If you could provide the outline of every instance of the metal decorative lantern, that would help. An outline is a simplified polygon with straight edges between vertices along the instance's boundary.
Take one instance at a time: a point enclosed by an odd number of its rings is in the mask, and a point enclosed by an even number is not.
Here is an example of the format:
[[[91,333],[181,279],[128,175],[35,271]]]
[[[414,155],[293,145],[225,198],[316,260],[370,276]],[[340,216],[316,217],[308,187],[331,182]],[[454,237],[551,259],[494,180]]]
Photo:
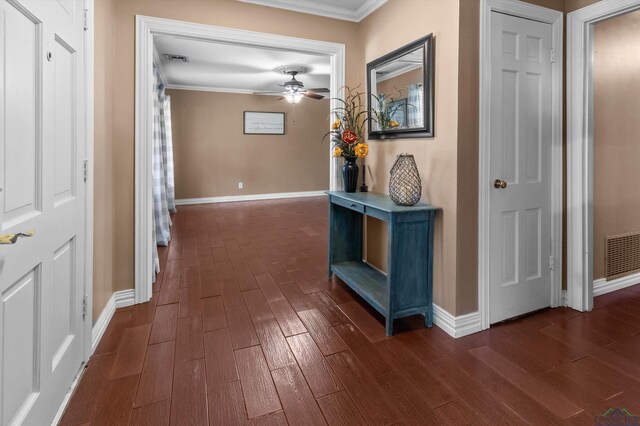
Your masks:
[[[413,155],[407,154],[399,154],[390,172],[389,194],[391,199],[395,204],[403,206],[410,206],[414,205],[420,200],[422,190],[420,176]]]

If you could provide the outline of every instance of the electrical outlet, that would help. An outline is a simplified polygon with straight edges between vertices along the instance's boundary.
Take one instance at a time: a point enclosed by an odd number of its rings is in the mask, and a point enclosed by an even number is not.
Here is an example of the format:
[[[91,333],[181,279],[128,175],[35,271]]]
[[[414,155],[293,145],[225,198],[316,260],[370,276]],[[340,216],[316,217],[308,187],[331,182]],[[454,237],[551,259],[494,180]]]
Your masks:
[[[238,184],[238,188],[241,189],[243,189],[244,185],[243,182],[239,182]]]

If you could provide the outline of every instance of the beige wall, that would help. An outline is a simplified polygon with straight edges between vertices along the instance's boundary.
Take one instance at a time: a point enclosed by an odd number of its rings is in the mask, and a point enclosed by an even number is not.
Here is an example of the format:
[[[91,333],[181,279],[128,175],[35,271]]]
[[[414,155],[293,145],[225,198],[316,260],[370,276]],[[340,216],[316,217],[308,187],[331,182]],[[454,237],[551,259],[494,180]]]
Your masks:
[[[111,0],[100,0],[95,3],[94,42],[94,65],[95,69],[94,82],[94,95],[96,101],[94,107],[94,242],[93,321],[95,321],[113,292],[114,244],[114,211],[113,136],[114,48],[115,2]]]
[[[407,152],[414,154],[424,183],[423,199],[445,209],[436,222],[434,301],[453,314],[459,315],[477,310],[477,202],[478,62],[478,0],[391,0],[359,24],[346,22],[242,3],[235,0],[116,0],[115,50],[119,53],[115,73],[113,133],[114,142],[112,156],[112,181],[108,188],[96,188],[96,199],[113,197],[114,210],[107,208],[104,212],[106,223],[112,223],[115,234],[113,252],[108,244],[96,251],[105,249],[114,255],[111,264],[113,291],[133,287],[134,263],[133,241],[128,237],[133,234],[134,170],[134,18],[138,14],[343,43],[347,46],[346,71],[347,83],[365,90],[365,63],[431,32],[435,37],[435,137],[431,139],[385,141],[371,141],[370,155],[366,160],[373,174],[373,181],[367,182],[373,192],[387,192],[389,170],[397,154]],[[383,225],[377,223],[368,227],[367,257],[375,264],[384,267]],[[568,12],[590,4],[595,0],[529,0],[530,3]],[[96,96],[97,106],[102,100]]]
[[[417,1],[391,1],[363,21],[362,39],[366,62],[430,32],[435,34],[435,139],[372,142],[372,156],[366,161],[377,170],[374,174],[380,182],[371,188],[378,192],[387,192],[388,171],[397,154],[406,151],[414,154],[423,180],[423,199],[443,208],[443,214],[439,217],[436,228],[436,241],[434,288],[434,301],[454,315],[460,315],[477,310],[478,214],[478,159],[479,29],[479,2],[475,0],[434,0],[429,2]],[[386,251],[383,242],[386,231],[383,223],[371,220],[368,229],[367,256],[369,261],[384,269],[386,265]],[[528,2],[563,11],[564,0],[532,0]],[[393,45],[384,50],[377,46],[386,42]],[[415,30],[393,31],[401,27]],[[427,29],[418,33],[419,28]],[[377,39],[385,37],[385,42]]]
[[[595,24],[594,55],[594,220],[594,279],[603,278],[605,274],[605,236],[640,231],[640,102],[640,36],[640,12],[634,12]]]
[[[478,146],[479,130],[478,114],[479,110],[479,2],[472,0],[461,0],[460,4],[459,27],[460,31],[459,39],[458,108],[457,180],[458,184],[457,199],[456,270],[457,279],[455,312],[458,314],[471,312],[477,310],[478,254],[478,196],[479,150]]]
[[[274,96],[267,96],[175,90],[168,90],[167,94],[171,96],[176,195],[177,199],[287,192],[327,190],[329,186],[329,141],[321,142],[329,126],[329,100],[304,99],[296,106]],[[243,135],[243,111],[285,112],[285,135]],[[238,182],[243,182],[245,189],[238,189]]]
[[[435,91],[434,105],[435,115],[435,137],[430,139],[412,139],[385,141],[370,141],[370,153],[366,160],[374,177],[373,182],[368,182],[372,192],[388,193],[389,171],[397,155],[406,152],[414,155],[423,183],[422,200],[442,207],[443,211],[436,220],[434,272],[434,301],[453,314],[455,310],[456,267],[456,226],[457,202],[456,198],[457,178],[457,130],[458,86],[457,82],[458,64],[458,0],[391,0],[360,23],[360,39],[363,41],[364,64],[432,32],[435,42]],[[368,228],[367,259],[381,268],[386,268],[384,238],[380,237],[386,234],[383,223],[371,220]]]

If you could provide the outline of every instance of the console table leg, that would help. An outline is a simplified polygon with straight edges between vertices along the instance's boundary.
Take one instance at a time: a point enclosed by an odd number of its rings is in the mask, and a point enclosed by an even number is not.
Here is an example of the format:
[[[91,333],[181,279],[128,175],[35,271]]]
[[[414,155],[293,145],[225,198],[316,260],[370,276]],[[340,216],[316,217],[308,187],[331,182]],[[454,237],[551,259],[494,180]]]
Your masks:
[[[426,327],[431,328],[433,323],[433,309],[434,308],[430,307],[429,308],[424,314]]]
[[[390,317],[392,316],[387,316],[386,321],[386,336],[393,336],[393,318]]]

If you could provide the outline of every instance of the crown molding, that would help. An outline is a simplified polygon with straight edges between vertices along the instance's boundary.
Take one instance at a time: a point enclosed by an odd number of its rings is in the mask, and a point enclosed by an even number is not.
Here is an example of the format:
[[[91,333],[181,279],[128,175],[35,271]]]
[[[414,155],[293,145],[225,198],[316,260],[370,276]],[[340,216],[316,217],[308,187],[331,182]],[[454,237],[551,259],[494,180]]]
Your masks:
[[[318,2],[306,0],[240,0],[242,2],[283,9],[303,13],[343,20],[354,22],[359,22],[384,4],[388,0],[368,0],[355,10],[336,6],[323,4]]]
[[[359,22],[365,18],[387,2],[387,0],[368,0],[363,4],[356,10],[357,22]]]
[[[247,95],[268,96],[273,96],[282,97],[285,93],[285,91],[279,92],[261,92],[252,90],[244,89],[240,89],[220,87],[204,86],[193,85],[171,84],[166,84],[164,89],[183,90],[191,91],[212,92],[220,93],[243,94]]]
[[[409,64],[399,69],[384,75],[380,77],[376,77],[376,82],[382,82],[393,78],[398,76],[420,68],[422,68],[423,64]]]
[[[193,85],[171,84],[166,84],[165,89],[184,90],[211,92],[230,93],[251,95],[256,94],[254,90],[243,89],[227,88],[204,86]]]

